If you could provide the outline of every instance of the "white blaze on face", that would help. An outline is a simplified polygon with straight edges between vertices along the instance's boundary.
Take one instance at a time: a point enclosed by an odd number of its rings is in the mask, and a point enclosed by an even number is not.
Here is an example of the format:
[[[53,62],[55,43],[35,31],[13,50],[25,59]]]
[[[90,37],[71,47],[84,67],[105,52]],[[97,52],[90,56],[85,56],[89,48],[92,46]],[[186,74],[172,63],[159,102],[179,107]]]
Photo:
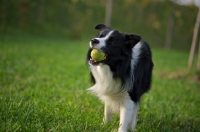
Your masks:
[[[101,48],[106,46],[106,41],[110,36],[113,32],[113,30],[111,31],[105,36],[101,38],[94,38],[100,41],[99,42],[99,43],[93,46],[91,43],[90,41],[90,47],[92,48],[101,49]]]

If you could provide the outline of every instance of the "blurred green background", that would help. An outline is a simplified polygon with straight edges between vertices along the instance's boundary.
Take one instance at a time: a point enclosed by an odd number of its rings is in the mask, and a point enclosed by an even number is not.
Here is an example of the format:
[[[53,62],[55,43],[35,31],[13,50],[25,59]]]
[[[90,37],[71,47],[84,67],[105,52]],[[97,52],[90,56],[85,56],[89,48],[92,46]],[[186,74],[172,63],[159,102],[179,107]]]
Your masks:
[[[90,39],[97,33],[93,29],[96,24],[105,22],[106,6],[106,0],[58,0],[1,0],[0,5],[1,8],[0,13],[0,25],[1,37],[4,37],[7,33],[22,34],[30,34],[44,36],[56,36],[75,39]],[[192,5],[183,6],[167,0],[119,0],[113,0],[111,21],[111,25],[114,29],[118,29],[122,32],[134,33],[139,34],[145,38],[151,45],[162,47],[166,47],[168,30],[171,37],[170,48],[185,50],[189,50],[192,41],[193,31],[197,15],[198,8]]]

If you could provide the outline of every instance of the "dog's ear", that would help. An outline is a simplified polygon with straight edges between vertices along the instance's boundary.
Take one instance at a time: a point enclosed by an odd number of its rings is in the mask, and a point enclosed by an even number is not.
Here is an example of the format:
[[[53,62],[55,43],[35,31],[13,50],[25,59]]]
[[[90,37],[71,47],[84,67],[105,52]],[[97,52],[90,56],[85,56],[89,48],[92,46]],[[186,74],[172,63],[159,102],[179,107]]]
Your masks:
[[[111,29],[111,28],[103,24],[99,24],[95,26],[95,29],[100,30],[105,29],[108,28],[106,29]]]
[[[141,36],[134,34],[125,34],[125,39],[128,43],[129,44],[134,45],[138,43],[142,38]]]

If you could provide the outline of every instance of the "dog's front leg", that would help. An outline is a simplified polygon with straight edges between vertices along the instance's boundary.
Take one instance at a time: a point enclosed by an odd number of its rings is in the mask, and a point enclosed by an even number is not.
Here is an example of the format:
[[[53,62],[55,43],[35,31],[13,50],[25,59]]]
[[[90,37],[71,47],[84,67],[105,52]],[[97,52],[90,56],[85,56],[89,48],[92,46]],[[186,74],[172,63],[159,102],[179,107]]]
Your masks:
[[[110,107],[107,103],[105,103],[104,112],[104,118],[103,119],[104,123],[107,122],[111,122],[112,120],[112,111]]]
[[[134,108],[134,102],[128,99],[126,100],[120,104],[120,124],[119,124],[120,126],[118,130],[118,132],[127,132],[128,130],[129,124],[131,123],[132,119],[133,112]]]
[[[137,121],[137,115],[139,107],[138,101],[137,103],[134,103],[134,107],[133,111],[132,120],[130,124],[129,125],[130,129],[133,131],[135,128]]]

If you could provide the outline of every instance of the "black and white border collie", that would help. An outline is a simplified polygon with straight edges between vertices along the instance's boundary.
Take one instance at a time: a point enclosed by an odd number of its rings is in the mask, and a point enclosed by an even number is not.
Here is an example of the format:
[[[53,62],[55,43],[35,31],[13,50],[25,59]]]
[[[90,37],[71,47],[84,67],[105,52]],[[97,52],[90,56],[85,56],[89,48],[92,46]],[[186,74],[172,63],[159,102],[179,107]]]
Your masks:
[[[90,91],[98,96],[105,104],[103,122],[110,122],[112,119],[112,113],[120,113],[120,120],[118,132],[127,132],[130,128],[130,130],[134,130],[136,123],[137,114],[139,106],[140,97],[146,92],[150,89],[152,74],[153,65],[151,51],[149,45],[143,40],[141,36],[133,34],[120,33],[116,30],[114,30],[107,26],[103,24],[99,24],[94,28],[100,30],[99,34],[89,42],[90,47],[87,54],[87,61],[90,68],[90,72],[91,80],[94,85],[88,89]],[[104,60],[98,62],[91,59],[90,53],[94,48],[99,50],[105,53],[106,55]]]

